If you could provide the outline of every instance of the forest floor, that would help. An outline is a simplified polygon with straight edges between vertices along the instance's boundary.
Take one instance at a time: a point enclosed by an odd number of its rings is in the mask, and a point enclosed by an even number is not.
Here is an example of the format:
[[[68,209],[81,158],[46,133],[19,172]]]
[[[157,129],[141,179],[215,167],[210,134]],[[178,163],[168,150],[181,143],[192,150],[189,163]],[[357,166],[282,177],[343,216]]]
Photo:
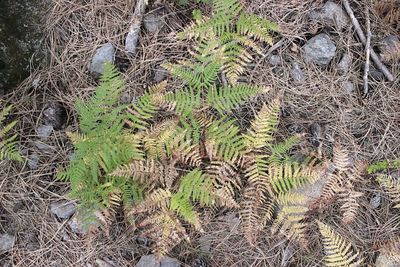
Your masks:
[[[50,61],[49,66],[35,72],[14,91],[5,97],[8,103],[13,103],[21,137],[21,150],[27,159],[23,166],[3,163],[0,169],[0,233],[9,233],[16,238],[12,249],[5,253],[0,252],[0,266],[134,266],[142,256],[151,253],[146,241],[133,237],[123,222],[115,223],[109,236],[100,233],[90,241],[71,230],[67,220],[59,220],[51,210],[51,203],[67,199],[68,183],[55,180],[54,173],[67,163],[72,153],[72,147],[66,135],[66,131],[79,129],[74,105],[76,99],[87,99],[98,84],[87,69],[97,48],[110,41],[116,48],[116,64],[128,84],[120,102],[129,103],[160,78],[160,64],[186,58],[189,45],[177,39],[176,34],[190,23],[192,10],[196,5],[180,6],[172,1],[151,1],[145,13],[157,18],[160,22],[155,29],[142,29],[137,53],[133,56],[124,53],[124,39],[131,22],[135,1],[117,0],[54,0],[47,17],[46,30]],[[394,82],[387,81],[377,69],[368,81],[368,94],[363,94],[363,66],[365,62],[364,47],[357,36],[349,19],[341,29],[331,22],[313,18],[311,13],[324,5],[326,1],[274,0],[243,0],[245,9],[277,23],[281,30],[274,35],[275,48],[265,47],[265,56],[258,56],[245,76],[249,83],[273,88],[270,94],[285,93],[279,133],[282,138],[294,133],[304,133],[313,145],[312,150],[324,156],[330,154],[333,143],[337,140],[351,148],[358,158],[371,162],[376,160],[400,158],[400,60],[386,64],[394,77]],[[307,252],[295,253],[301,250],[296,245],[271,235],[267,230],[256,247],[249,247],[238,230],[239,218],[236,212],[221,211],[213,217],[204,234],[192,236],[192,242],[178,245],[169,256],[178,259],[185,266],[224,266],[322,266],[323,253],[315,233],[310,233],[311,249]],[[399,233],[400,218],[395,216],[384,198],[378,209],[371,208],[370,199],[377,191],[377,185],[368,183],[361,198],[362,213],[352,225],[344,225],[338,231],[366,253],[367,262],[373,264],[378,254],[374,250],[374,242]],[[397,1],[397,20],[389,17],[388,12],[375,5],[369,5],[372,37],[371,44],[378,53],[382,40],[389,35],[399,35],[400,6]],[[335,53],[329,64],[322,66],[306,62],[302,48],[311,38],[322,33],[326,33],[336,46]],[[363,28],[365,24],[365,1],[350,1],[354,12]],[[337,205],[327,206],[322,216],[338,222]],[[251,103],[235,116],[240,120],[247,120],[255,103]],[[344,70],[338,65],[346,53],[351,59]],[[43,125],[52,125],[51,131],[43,137]],[[207,13],[210,8],[203,4],[202,9]]]

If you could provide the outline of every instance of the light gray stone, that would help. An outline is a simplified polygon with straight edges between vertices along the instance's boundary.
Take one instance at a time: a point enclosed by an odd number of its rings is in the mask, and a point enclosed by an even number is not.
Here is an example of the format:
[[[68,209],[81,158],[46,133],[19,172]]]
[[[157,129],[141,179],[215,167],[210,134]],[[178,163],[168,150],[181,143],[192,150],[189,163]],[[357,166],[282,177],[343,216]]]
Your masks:
[[[52,103],[48,103],[44,109],[43,113],[43,117],[44,125],[48,125],[53,127],[56,130],[61,129],[64,124],[65,124],[67,116],[65,108],[60,103],[54,102],[50,102]]]
[[[336,45],[327,34],[322,33],[315,36],[308,41],[302,48],[304,55],[305,59],[318,65],[325,65],[329,64],[332,59],[335,55],[336,51]]]
[[[108,259],[104,258],[105,259],[96,259],[95,261],[98,267],[116,267],[117,265],[116,263]]]
[[[144,19],[143,20],[144,27],[147,31],[151,33],[155,33],[159,31],[162,27],[163,26],[161,17],[159,15],[152,13],[145,15]]]
[[[282,65],[282,60],[280,56],[275,54],[271,55],[270,55],[268,59],[269,59],[269,63],[273,66],[278,66]]]
[[[353,83],[349,81],[344,81],[342,84],[342,86],[344,90],[347,94],[354,94],[355,90],[355,87]]]
[[[13,248],[15,241],[15,236],[8,234],[1,234],[0,237],[0,252],[5,252],[9,251]]]
[[[338,71],[343,74],[347,72],[350,68],[352,61],[352,57],[348,54],[347,53],[343,55],[340,61],[337,66]]]
[[[391,58],[397,58],[393,55],[400,53],[400,41],[399,36],[395,35],[389,35],[382,39],[379,45],[381,56],[385,62],[387,62],[391,61]]]
[[[111,43],[106,43],[96,50],[96,52],[91,61],[89,69],[90,73],[96,78],[97,78],[103,73],[104,69],[104,64],[107,62],[114,63],[115,57],[115,48],[113,44]]]
[[[154,74],[154,78],[153,76],[154,81],[158,83],[162,81],[167,77],[168,73],[168,71],[164,68],[160,66],[159,67],[155,69]]]
[[[75,214],[68,222],[68,224],[70,228],[73,233],[81,235],[86,234],[87,231],[84,228],[82,220],[79,215],[79,213],[75,213]]]
[[[310,18],[313,20],[317,20],[329,25],[335,26],[338,30],[342,30],[344,28],[348,25],[349,25],[350,20],[346,13],[342,8],[341,6],[331,1],[327,1],[324,6],[320,9],[315,10],[310,13]]]
[[[40,125],[36,130],[38,137],[44,141],[46,141],[51,134],[52,134],[53,130],[53,126],[49,125]]]
[[[379,207],[381,203],[381,195],[378,191],[377,193],[375,193],[372,197],[370,201],[370,204],[373,209],[375,209]]]
[[[305,75],[304,74],[298,63],[294,62],[292,64],[291,75],[294,82],[294,84],[299,85],[303,83],[304,83],[305,79]]]
[[[173,258],[168,257],[166,256],[162,258],[161,259],[159,263],[158,263],[155,255],[145,255],[147,256],[142,256],[138,263],[134,266],[137,267],[180,267],[181,265],[179,261]]]
[[[32,170],[34,170],[38,168],[39,160],[39,156],[35,153],[31,154],[27,157],[27,163],[28,167]]]
[[[64,200],[60,201],[54,202],[50,204],[50,208],[53,214],[55,214],[58,218],[62,219],[66,219],[72,216],[76,211],[76,203],[72,201],[69,201]]]
[[[396,267],[400,266],[400,262],[393,259],[394,258],[390,256],[391,253],[385,250],[382,250],[379,255],[375,263],[375,267]]]

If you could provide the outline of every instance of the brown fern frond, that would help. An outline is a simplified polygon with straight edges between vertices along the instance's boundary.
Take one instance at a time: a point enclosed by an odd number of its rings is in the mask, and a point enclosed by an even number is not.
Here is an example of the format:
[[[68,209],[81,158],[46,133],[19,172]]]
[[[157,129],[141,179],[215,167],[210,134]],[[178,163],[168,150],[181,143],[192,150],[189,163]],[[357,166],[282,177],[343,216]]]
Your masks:
[[[128,216],[130,215],[137,214],[145,212],[149,213],[153,212],[157,210],[169,208],[171,196],[172,196],[171,192],[169,190],[161,189],[163,188],[158,188],[149,194],[143,201],[138,204],[134,206],[128,214]]]
[[[260,214],[260,209],[265,202],[265,198],[261,192],[257,190],[253,187],[249,186],[245,190],[243,194],[243,199],[240,204],[241,208],[240,212],[242,231],[249,244],[252,246],[255,246],[258,237],[264,225],[262,221],[262,217]]]
[[[176,133],[175,131],[175,136],[172,135],[165,143],[169,152],[172,156],[172,159],[176,160],[182,163],[187,164],[191,166],[200,166],[201,162],[201,157],[198,146],[194,144],[186,138],[186,132]]]
[[[346,185],[340,190],[339,197],[339,201],[343,203],[341,207],[340,208],[343,214],[342,221],[346,224],[351,224],[355,219],[358,212],[360,206],[358,202],[358,198],[360,198],[363,194],[354,190],[354,188],[350,181],[347,181]]]
[[[158,258],[160,258],[168,253],[178,244],[183,240],[189,241],[189,237],[187,234],[185,229],[182,225],[178,218],[171,212],[167,210],[162,210],[152,214],[138,224],[138,228],[144,228],[142,235],[150,238],[154,241],[153,250],[154,254],[156,254]]]
[[[209,176],[214,179],[214,183],[216,200],[216,204],[219,206],[224,206],[230,208],[239,208],[238,204],[235,200],[235,190],[240,190],[241,186],[241,182],[240,177],[235,167],[225,162],[213,161],[209,165],[206,170]]]
[[[398,179],[396,179],[389,175],[378,175],[377,180],[382,187],[386,190],[390,198],[394,204],[394,208],[400,208],[400,183]]]
[[[338,143],[336,143],[333,148],[333,161],[332,159],[333,166],[336,170],[341,171],[345,171],[352,165],[352,161],[349,155],[349,151],[341,145]]]
[[[327,176],[327,181],[324,186],[322,192],[320,199],[321,203],[327,203],[332,201],[332,200],[337,194],[340,190],[344,183],[341,177],[334,173],[328,173]]]
[[[115,170],[111,175],[116,176],[131,178],[137,181],[142,184],[153,186],[157,183],[161,184],[167,188],[170,188],[175,180],[178,176],[178,173],[174,167],[169,165],[166,165],[154,160],[135,160],[128,164],[120,167]]]

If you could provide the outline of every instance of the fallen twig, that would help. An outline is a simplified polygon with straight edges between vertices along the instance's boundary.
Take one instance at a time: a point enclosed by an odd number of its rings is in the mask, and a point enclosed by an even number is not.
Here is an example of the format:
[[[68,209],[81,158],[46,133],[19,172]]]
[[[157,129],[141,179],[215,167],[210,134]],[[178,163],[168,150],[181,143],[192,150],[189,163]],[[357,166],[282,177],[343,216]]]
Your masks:
[[[366,54],[366,60],[364,69],[363,84],[364,90],[364,94],[365,96],[368,92],[368,79],[370,60],[370,44],[371,38],[370,21],[369,10],[367,4],[365,8],[366,9],[365,14],[366,12],[366,29],[367,35],[365,48]]]
[[[348,1],[349,0],[343,0],[343,4],[345,8],[345,9],[349,16],[356,31],[358,36],[363,44],[366,45],[367,40],[365,35],[361,28],[359,23],[352,10]],[[388,69],[381,61],[378,56],[373,49],[370,49],[370,55],[376,66],[385,76],[389,81],[394,81],[394,77],[393,76]]]
[[[147,0],[137,0],[135,8],[133,15],[133,21],[129,29],[129,31],[125,40],[125,51],[131,54],[135,54],[137,49],[138,37],[140,31],[143,18],[143,15],[145,11]]]

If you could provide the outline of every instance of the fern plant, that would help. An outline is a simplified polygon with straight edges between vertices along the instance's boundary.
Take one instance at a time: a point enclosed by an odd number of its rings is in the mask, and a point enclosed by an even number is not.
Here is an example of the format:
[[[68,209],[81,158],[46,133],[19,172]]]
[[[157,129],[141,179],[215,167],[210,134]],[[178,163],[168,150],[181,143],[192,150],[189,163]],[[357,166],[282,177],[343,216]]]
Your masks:
[[[325,252],[325,265],[328,267],[341,267],[339,266],[348,267],[352,267],[361,266],[363,260],[360,256],[358,250],[355,248],[341,236],[333,231],[330,227],[323,223],[319,221],[317,221],[318,226],[321,234]]]
[[[200,53],[204,53],[204,46],[223,53],[215,53],[215,55],[220,56],[219,65],[212,66],[214,71],[221,69],[226,74],[228,81],[232,84],[236,83],[240,75],[244,72],[246,65],[250,63],[253,59],[250,49],[257,54],[262,54],[262,48],[256,41],[261,41],[271,45],[272,43],[270,32],[278,30],[278,26],[271,22],[256,15],[245,13],[239,0],[213,0],[213,13],[211,17],[203,16],[198,10],[195,14],[195,22],[178,35],[183,39],[195,40],[197,44],[194,46],[201,49]],[[185,62],[184,67],[180,62],[176,65],[168,65],[169,69],[174,72],[181,71],[188,66],[197,69],[204,67],[204,61],[198,61],[197,63],[189,62]],[[195,57],[196,61],[199,58]]]
[[[11,135],[12,136],[7,136],[11,130],[15,127],[17,121],[15,121],[5,124],[4,121],[11,111],[13,107],[10,104],[0,111],[0,161],[5,160],[22,161],[22,157],[16,147],[17,134]]]
[[[116,107],[119,93],[124,89],[124,83],[114,67],[110,64],[105,64],[104,70],[100,84],[88,102],[79,100],[75,103],[80,125],[80,132],[67,133],[75,148],[74,155],[67,169],[58,173],[59,178],[70,182],[71,190],[70,197],[79,199],[82,210],[89,214],[114,208],[114,207],[122,198],[125,204],[129,204],[141,198],[141,189],[133,182],[121,177],[110,176],[109,174],[118,166],[134,159],[138,160],[143,158],[143,153],[139,148],[139,141],[123,129],[124,122],[126,116],[122,115],[123,106]],[[86,227],[91,225],[90,218],[89,223]]]

